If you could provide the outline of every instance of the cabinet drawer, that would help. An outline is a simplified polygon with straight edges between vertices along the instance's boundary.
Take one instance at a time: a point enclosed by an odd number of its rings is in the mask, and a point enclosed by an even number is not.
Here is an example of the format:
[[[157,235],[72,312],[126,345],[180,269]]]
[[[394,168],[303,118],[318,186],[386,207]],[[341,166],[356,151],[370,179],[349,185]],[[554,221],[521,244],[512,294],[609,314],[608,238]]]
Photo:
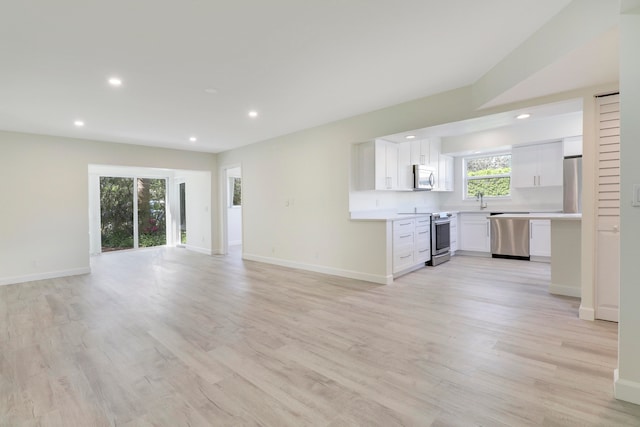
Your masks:
[[[401,271],[414,265],[414,255],[413,250],[409,249],[404,251],[394,252],[393,268],[394,272]]]
[[[425,246],[427,247],[417,247],[414,253],[414,256],[416,263],[420,263],[429,261],[431,259],[430,246]]]
[[[431,217],[427,217],[429,216],[425,217],[420,217],[415,219],[415,224],[416,228],[419,227],[427,226],[430,227],[431,223]]]
[[[416,232],[415,239],[416,237],[416,242],[424,242],[422,241],[430,242],[430,227],[416,227]]]
[[[404,220],[399,220],[393,221],[393,230],[394,232],[404,230],[413,231],[415,227],[415,223],[413,219],[408,219]]]
[[[412,246],[414,242],[414,230],[401,230],[397,232],[394,230],[393,237],[393,245],[394,249],[405,246]]]

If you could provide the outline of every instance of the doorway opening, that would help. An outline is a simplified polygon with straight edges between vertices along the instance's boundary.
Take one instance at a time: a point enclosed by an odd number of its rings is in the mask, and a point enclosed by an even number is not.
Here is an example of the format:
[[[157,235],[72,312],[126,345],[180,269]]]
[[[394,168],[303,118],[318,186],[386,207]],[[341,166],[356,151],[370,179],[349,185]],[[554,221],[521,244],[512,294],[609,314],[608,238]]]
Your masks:
[[[225,229],[226,239],[226,253],[229,254],[241,256],[242,252],[243,227],[242,226],[242,174],[240,166],[227,167],[224,171],[225,194],[226,216],[226,225]]]
[[[179,225],[178,230],[179,236],[177,236],[178,245],[184,247],[187,243],[186,212],[186,182],[182,182],[178,184],[179,204],[179,218],[178,223]]]

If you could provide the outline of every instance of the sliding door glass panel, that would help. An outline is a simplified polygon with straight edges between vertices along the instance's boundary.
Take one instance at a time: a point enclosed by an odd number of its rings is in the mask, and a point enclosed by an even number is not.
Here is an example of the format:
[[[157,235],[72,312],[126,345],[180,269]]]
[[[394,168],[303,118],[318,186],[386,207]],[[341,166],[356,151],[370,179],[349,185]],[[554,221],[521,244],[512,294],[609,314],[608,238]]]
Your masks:
[[[101,221],[101,243],[103,252],[127,249],[134,248],[134,224],[133,220],[134,214],[134,201],[133,194],[134,182],[133,178],[100,177],[100,199]]]
[[[138,217],[138,237],[139,247],[148,247],[166,245],[166,179],[158,179],[138,178],[137,183]]]
[[[184,245],[187,243],[186,230],[186,188],[185,183],[181,183],[179,186],[180,210],[180,243]]]

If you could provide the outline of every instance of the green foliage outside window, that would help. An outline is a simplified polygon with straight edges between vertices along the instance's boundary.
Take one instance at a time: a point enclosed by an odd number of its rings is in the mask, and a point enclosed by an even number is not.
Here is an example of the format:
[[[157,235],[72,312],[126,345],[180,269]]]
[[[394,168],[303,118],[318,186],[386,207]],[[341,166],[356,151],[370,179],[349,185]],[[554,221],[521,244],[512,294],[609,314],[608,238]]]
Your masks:
[[[486,156],[486,157],[466,159],[466,198],[475,198],[478,193],[482,193],[484,197],[505,197],[510,195],[511,167],[511,154],[503,154],[505,155]]]

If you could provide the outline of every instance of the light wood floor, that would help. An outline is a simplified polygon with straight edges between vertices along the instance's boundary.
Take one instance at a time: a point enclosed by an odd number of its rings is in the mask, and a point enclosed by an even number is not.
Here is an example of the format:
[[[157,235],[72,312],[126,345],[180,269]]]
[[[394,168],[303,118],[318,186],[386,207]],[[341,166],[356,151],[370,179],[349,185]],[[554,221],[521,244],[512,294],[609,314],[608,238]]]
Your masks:
[[[640,407],[615,400],[612,395],[613,370],[616,366],[617,324],[577,320],[578,299],[548,295],[549,264],[458,256],[436,268],[426,268],[384,286],[240,260],[237,256],[210,257],[173,247],[132,252],[106,254],[92,259],[93,275],[0,287],[0,426],[167,426],[250,425],[275,426],[476,426],[640,426]]]

